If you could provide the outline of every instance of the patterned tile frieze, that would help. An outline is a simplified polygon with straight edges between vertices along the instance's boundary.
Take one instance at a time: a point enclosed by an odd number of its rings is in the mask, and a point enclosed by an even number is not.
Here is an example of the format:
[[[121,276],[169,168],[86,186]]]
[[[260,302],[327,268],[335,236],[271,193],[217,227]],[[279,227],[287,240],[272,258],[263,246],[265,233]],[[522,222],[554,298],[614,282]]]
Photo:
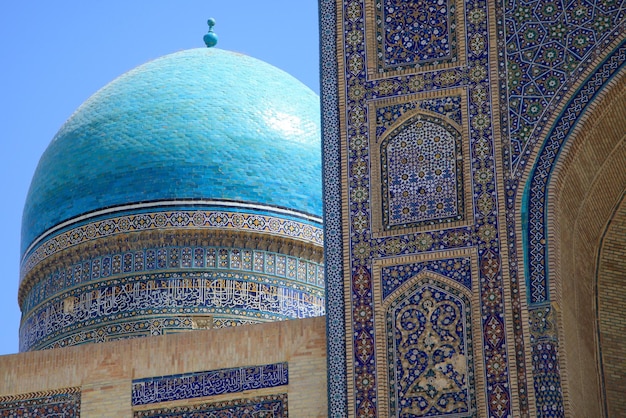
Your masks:
[[[368,80],[364,21],[365,11],[364,2],[354,1],[343,4],[340,27],[342,31],[340,43],[344,71],[340,74],[341,86],[345,86],[345,112],[342,117],[347,144],[345,159],[348,176],[341,185],[346,218],[343,225],[350,229],[343,234],[349,238],[344,254],[351,271],[350,290],[346,297],[351,305],[344,310],[348,323],[348,357],[352,363],[348,375],[350,404],[356,416],[377,415],[379,410],[377,392],[379,381],[374,360],[378,355],[369,335],[375,326],[372,316],[354,316],[354,312],[372,311],[373,293],[371,270],[372,256],[377,252],[377,241],[372,239],[372,218],[376,212],[369,199],[371,156],[370,144],[374,144],[369,119],[377,117],[367,102],[382,97],[389,99],[405,94],[465,86],[468,92],[468,140],[470,147],[468,158],[471,163],[472,202],[474,208],[471,241],[477,248],[480,259],[498,260],[493,267],[480,270],[480,288],[481,302],[490,298],[503,302],[502,276],[500,272],[498,231],[494,150],[491,120],[489,51],[486,2],[477,1],[466,3],[468,22],[465,33],[468,66],[405,76]],[[489,389],[488,400],[489,415],[505,416],[510,414],[511,402],[506,337],[504,333],[504,309],[501,303],[482,306],[480,319],[485,348],[485,361],[499,364],[498,373],[485,373],[486,385]],[[404,3],[405,7],[417,7],[412,3]],[[361,175],[353,175],[355,168]],[[440,232],[424,234],[432,236]]]
[[[389,364],[390,416],[424,417],[431,416],[445,417],[474,416],[476,409],[476,396],[474,382],[470,311],[470,302],[465,295],[446,286],[446,289],[433,284],[421,283],[396,298],[387,308],[385,315]]]
[[[359,96],[367,100],[372,100],[390,98],[394,98],[400,95],[405,95],[423,92],[445,92],[451,89],[466,86],[471,79],[475,76],[474,70],[466,66],[459,67],[413,75],[387,77],[379,80],[366,80],[362,85],[363,90],[352,91],[351,93],[354,98],[360,98]]]
[[[80,388],[65,388],[61,389],[7,396],[0,396],[0,416],[5,417],[48,417],[71,418],[80,416],[81,406],[81,397]]]
[[[322,289],[287,280],[254,273],[249,274],[224,271],[200,272],[156,273],[110,279],[85,284],[58,295],[25,314],[20,329],[20,350],[24,351],[41,348],[67,336],[81,331],[94,329],[103,333],[106,326],[121,324],[121,333],[113,329],[113,334],[124,333],[137,335],[138,329],[123,324],[128,321],[143,318],[149,320],[151,333],[147,329],[139,330],[145,335],[162,335],[162,328],[192,328],[192,323],[167,322],[168,315],[209,315],[223,319],[244,319],[258,322],[325,315],[324,293]]]
[[[240,311],[237,317],[233,316],[226,318],[217,318],[209,314],[175,315],[170,314],[166,316],[154,315],[134,320],[120,321],[90,329],[79,329],[71,333],[36,347],[37,350],[61,348],[88,343],[97,343],[175,333],[197,329],[203,329],[229,327],[256,324],[260,322],[255,315],[245,316],[250,313]],[[285,318],[269,316],[267,320],[272,321],[278,321]]]
[[[198,418],[200,417],[223,418],[258,417],[277,418],[288,418],[287,393],[282,393],[257,397],[224,401],[172,407],[167,407],[138,411],[134,411],[134,418],[168,417],[185,418]]]
[[[72,228],[46,239],[25,255],[21,265],[20,280],[21,282],[28,272],[39,263],[45,259],[65,249],[100,238],[137,231],[143,231],[169,229],[217,229],[255,231],[263,233],[270,233],[275,236],[303,240],[318,245],[323,246],[323,231],[321,227],[297,221],[270,216],[238,212],[216,211],[173,211],[167,212],[142,213],[116,217],[87,223]]]
[[[132,385],[132,405],[134,406],[190,399],[201,397],[212,396],[287,385],[289,381],[288,370],[288,362],[232,368],[155,377],[133,380]]]
[[[324,287],[323,265],[310,261],[273,252],[241,248],[193,246],[177,247],[166,247],[150,248],[83,259],[79,262],[60,268],[33,285],[26,295],[21,306],[22,312],[28,312],[43,301],[64,290],[89,282],[116,276],[143,273],[158,270],[190,270],[205,269],[236,270],[260,273],[321,287]]]
[[[474,242],[473,237],[476,228],[452,228],[445,230],[412,234],[406,234],[372,240],[372,246],[375,256],[380,257],[416,254],[428,251],[459,248],[471,246]]]
[[[462,16],[462,12],[457,10],[458,1],[450,0],[417,0],[413,1],[391,0],[377,0],[375,3],[374,24],[375,22],[376,66],[377,73],[410,69],[431,68],[441,64],[458,65],[460,58],[459,31],[464,26],[457,21],[457,16]],[[347,11],[354,16],[358,13],[354,6]]]

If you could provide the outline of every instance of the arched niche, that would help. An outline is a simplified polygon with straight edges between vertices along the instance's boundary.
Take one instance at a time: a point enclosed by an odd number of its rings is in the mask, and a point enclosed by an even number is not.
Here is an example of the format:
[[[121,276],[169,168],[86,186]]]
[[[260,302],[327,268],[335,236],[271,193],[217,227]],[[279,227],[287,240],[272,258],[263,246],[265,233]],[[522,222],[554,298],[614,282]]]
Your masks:
[[[380,208],[381,216],[374,219],[374,230],[382,234],[392,234],[402,232],[413,232],[425,228],[438,228],[442,226],[457,226],[466,221],[467,201],[464,178],[468,176],[466,157],[468,150],[464,149],[462,129],[457,123],[448,118],[432,112],[421,110],[399,119],[380,140],[373,151],[372,161],[375,179],[380,181],[380,189],[373,189],[373,205]]]
[[[605,383],[601,359],[603,351],[604,332],[597,319],[603,315],[597,303],[597,294],[603,294],[605,283],[597,280],[598,264],[601,257],[602,238],[626,188],[626,71],[622,71],[611,80],[574,130],[558,158],[548,185],[547,200],[547,259],[551,302],[557,313],[561,375],[566,414],[570,416],[600,416],[607,414],[606,406],[612,402],[605,398]],[[626,346],[626,334],[619,335],[621,348]],[[626,238],[622,236],[622,248],[626,247]],[[622,359],[626,354],[626,350],[622,349]]]
[[[378,343],[386,354],[384,361],[386,368],[381,368],[379,379],[387,384],[381,386],[388,389],[389,393],[379,393],[379,399],[388,399],[388,403],[381,404],[381,415],[394,416],[459,415],[472,414],[482,406],[478,398],[477,381],[483,370],[476,370],[476,344],[480,345],[480,332],[472,328],[473,311],[471,291],[460,284],[438,274],[425,270],[410,279],[388,296],[377,313],[378,335],[383,336]]]

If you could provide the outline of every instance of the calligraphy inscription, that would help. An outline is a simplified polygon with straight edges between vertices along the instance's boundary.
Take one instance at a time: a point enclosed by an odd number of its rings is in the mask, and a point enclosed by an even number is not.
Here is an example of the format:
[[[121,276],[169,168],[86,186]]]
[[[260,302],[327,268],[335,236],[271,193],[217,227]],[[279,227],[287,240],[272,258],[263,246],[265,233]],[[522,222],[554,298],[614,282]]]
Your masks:
[[[246,367],[222,369],[217,370],[134,380],[132,387],[132,406],[218,395],[241,392],[251,390],[276,387],[288,384],[288,362]]]

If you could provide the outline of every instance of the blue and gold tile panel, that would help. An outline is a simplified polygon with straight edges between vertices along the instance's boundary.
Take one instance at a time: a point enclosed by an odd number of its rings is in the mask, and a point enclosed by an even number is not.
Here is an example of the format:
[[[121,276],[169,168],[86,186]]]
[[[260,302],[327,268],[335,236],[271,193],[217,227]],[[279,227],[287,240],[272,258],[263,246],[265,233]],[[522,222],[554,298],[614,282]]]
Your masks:
[[[553,307],[548,306],[529,308],[530,341],[535,394],[537,401],[538,415],[544,417],[565,417],[564,409],[559,356],[559,342],[557,337],[556,316]]]
[[[370,142],[372,167],[371,178],[371,202],[376,211],[372,218],[373,233],[376,237],[415,232],[419,230],[467,225],[472,217],[469,213],[471,206],[468,157],[469,147],[465,139],[467,132],[459,122],[465,121],[466,108],[464,102],[466,95],[464,89],[453,89],[457,94],[443,96],[439,93],[433,97],[410,96],[406,101],[393,101],[382,99],[369,105],[369,111],[377,114],[370,124],[370,131],[377,140]],[[362,164],[354,164],[351,173],[356,178],[364,178]],[[351,198],[358,203],[358,187],[352,193]]]
[[[432,272],[448,278],[462,285],[471,291],[472,287],[472,261],[471,257],[455,257],[414,263],[400,264],[382,267],[381,272],[381,277],[382,297],[386,298],[399,287],[411,279],[424,271]]]
[[[289,384],[288,363],[283,362],[279,363],[232,368],[155,377],[133,380],[132,385],[132,405],[134,406],[191,399],[203,397],[235,393],[259,389],[272,388]]]
[[[278,418],[288,418],[287,393],[276,394],[243,399],[239,399],[182,406],[157,408],[153,409],[137,411],[134,412],[134,418],[148,418],[165,417],[188,418],[210,417],[221,418],[257,417]]]
[[[375,301],[373,309],[366,305],[355,306],[354,314],[356,323],[363,323],[370,317],[374,318],[375,337],[368,342],[363,332],[359,332],[355,344],[355,351],[360,362],[367,362],[368,357],[376,359],[377,398],[379,402],[378,416],[428,417],[433,416],[472,417],[485,410],[484,401],[477,394],[482,386],[482,355],[476,346],[481,347],[478,302],[478,283],[471,279],[479,274],[476,249],[467,248],[450,251],[431,252],[411,257],[403,256],[375,259],[373,263],[373,293]],[[359,387],[362,376],[355,381]],[[374,345],[378,348],[375,354],[372,349]]]
[[[81,395],[80,388],[66,388],[61,389],[7,396],[0,396],[0,417],[47,417],[72,418],[80,416],[81,406]]]
[[[463,294],[448,287],[422,283],[409,289],[389,304],[385,313],[387,342],[387,351],[389,358],[389,416],[416,417],[446,417],[475,416],[476,395],[473,380],[471,337],[470,304],[468,298]]]
[[[412,227],[449,221],[458,221],[464,219],[463,176],[463,165],[461,147],[461,133],[448,124],[426,115],[418,115],[409,119],[393,131],[380,143],[380,159],[382,187],[381,197],[382,203],[382,227],[387,230]]]
[[[410,1],[396,0],[375,0],[374,5],[374,22],[375,32],[371,34],[375,40],[375,45],[376,73],[381,74],[391,71],[414,70],[430,70],[439,65],[460,65],[463,46],[458,42],[462,40],[463,28],[463,3],[455,0],[414,0]]]
[[[418,110],[426,110],[443,116],[453,121],[459,125],[462,125],[462,110],[461,105],[462,95],[455,95],[453,96],[448,96],[432,98],[418,99],[404,103],[392,102],[385,106],[381,105],[376,107],[376,137],[379,138],[399,119],[410,112]]]

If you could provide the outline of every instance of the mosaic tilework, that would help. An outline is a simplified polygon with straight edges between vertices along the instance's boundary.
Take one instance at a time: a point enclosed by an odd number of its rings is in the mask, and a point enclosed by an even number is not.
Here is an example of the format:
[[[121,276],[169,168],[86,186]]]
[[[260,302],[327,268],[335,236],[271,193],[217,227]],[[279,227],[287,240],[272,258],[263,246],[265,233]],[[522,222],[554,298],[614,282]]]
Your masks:
[[[414,0],[410,1],[396,0],[377,0],[375,4],[376,10],[376,31],[378,71],[382,72],[386,70],[409,68],[444,62],[455,62],[457,58],[456,9],[455,0]]]
[[[190,399],[202,397],[241,392],[251,390],[276,387],[289,384],[288,369],[288,364],[285,362],[272,364],[197,372],[176,375],[172,375],[133,380],[132,385],[132,406]]]
[[[626,5],[623,1],[603,0],[581,0],[564,3],[556,1],[539,2],[535,1],[509,0],[505,4],[506,51],[508,74],[508,98],[510,137],[510,163],[515,171],[518,164],[524,165],[528,157],[524,152],[536,144],[548,118],[555,108],[555,104],[568,95],[567,91],[572,88],[587,64],[623,30],[626,13]]]
[[[391,266],[383,267],[381,271],[382,291],[383,298],[387,298],[392,293],[400,286],[405,283],[411,278],[424,271],[430,271],[451,279],[461,284],[471,291],[472,287],[471,278],[471,258],[467,257],[457,257],[459,258],[441,259],[417,263],[404,264]]]
[[[319,0],[320,36],[321,89],[323,157],[324,237],[324,255],[326,274],[326,303],[329,308],[326,316],[328,388],[328,416],[334,418],[347,416],[347,405],[346,320],[344,314],[345,305],[344,298],[344,278],[343,217],[341,194],[341,155],[339,119],[339,97],[337,47],[336,40],[337,34],[336,0]]]
[[[527,150],[537,144],[546,122],[558,103],[574,85],[582,71],[596,55],[623,31],[626,14],[626,2],[610,0],[544,1],[508,0],[504,2],[504,24],[499,36],[504,36],[506,44],[507,90],[508,110],[506,123],[510,131],[510,149],[505,150],[507,163],[511,165],[513,171],[523,168],[528,158]]]
[[[540,308],[550,299],[546,260],[546,250],[547,246],[545,226],[547,201],[545,193],[553,164],[566,140],[569,133],[575,127],[576,121],[583,113],[587,105],[592,102],[599,90],[622,68],[626,58],[623,44],[610,54],[579,88],[566,106],[541,151],[538,162],[532,172],[528,185],[534,185],[527,188],[529,195],[523,198],[522,215],[517,211],[516,204],[523,189],[520,185],[519,171],[505,184],[508,191],[506,202],[507,218],[507,229],[510,237],[509,248],[513,316],[516,333],[516,347],[520,393],[522,400],[526,399],[526,392],[523,388],[527,374],[524,357],[519,354],[524,352],[524,344],[521,336],[522,322],[519,281],[527,279],[528,293],[524,296],[530,304]],[[539,367],[549,363],[533,363],[533,370],[528,372],[534,374],[534,387],[552,388],[550,396],[538,396],[538,411],[551,410],[551,406],[564,402],[560,397],[560,375],[554,373],[554,368]],[[518,216],[526,217],[529,227],[524,238],[528,244],[527,249],[516,248],[515,243],[518,235],[515,220]],[[558,344],[556,333],[549,346],[551,350],[557,350]],[[546,376],[551,376],[552,383],[546,386],[539,383]],[[524,278],[521,268],[526,262],[527,277]],[[535,350],[535,346],[531,344],[531,350]],[[548,414],[544,416],[561,416]]]
[[[79,388],[67,388],[42,392],[29,393],[9,396],[0,396],[0,417],[45,417],[73,418],[80,416],[81,402],[81,394]]]
[[[515,339],[519,394],[522,411],[528,410],[526,380],[531,371],[526,371],[522,330],[522,297],[540,308],[550,299],[546,267],[546,237],[543,228],[547,213],[545,189],[552,166],[567,136],[586,107],[594,98],[596,93],[610,78],[624,61],[623,52],[614,53],[602,63],[586,81],[579,79],[590,64],[608,52],[607,48],[616,37],[623,37],[625,3],[623,1],[531,2],[512,0],[497,9],[498,37],[507,41],[500,44],[500,68],[508,68],[507,77],[501,79],[500,92],[502,109],[510,109],[501,113],[503,136],[507,140],[510,130],[510,143],[505,141],[503,152],[507,181],[507,196],[506,203],[512,299],[513,327],[516,335]],[[558,342],[554,333],[554,339],[541,348],[553,352],[537,355],[537,344],[531,344],[533,375],[537,401],[536,409],[539,416],[561,416],[560,375],[550,362],[538,362],[537,358],[551,358],[558,350]],[[525,186],[520,182],[534,147],[542,147],[540,158],[531,172],[533,199],[525,196],[521,215],[516,207]],[[515,247],[518,233],[515,220],[520,216],[527,217],[529,227],[524,238],[528,245],[528,250]],[[526,263],[528,295],[520,295],[519,282],[525,280],[521,267]],[[546,131],[548,122],[556,110],[562,112],[551,132]],[[568,97],[570,102],[561,111],[560,104]],[[537,207],[526,207],[530,203]]]
[[[298,221],[270,216],[237,212],[221,211],[198,211],[183,210],[174,211],[134,214],[91,222],[70,229],[52,237],[39,244],[35,249],[26,254],[22,262],[20,274],[21,282],[27,273],[40,262],[50,256],[70,247],[100,238],[136,231],[145,231],[166,229],[197,229],[212,228],[263,232],[270,233],[279,237],[293,238],[310,242],[319,245],[323,245],[323,228]]]
[[[482,1],[465,2],[465,39],[467,47],[467,67],[411,73],[369,80],[366,65],[365,44],[371,42],[363,24],[368,13],[382,5],[382,1],[372,2],[358,1],[344,2],[333,23],[339,38],[337,45],[342,68],[337,86],[343,104],[338,118],[333,112],[323,118],[334,123],[341,119],[342,133],[324,139],[329,146],[335,143],[345,146],[345,152],[330,164],[343,163],[347,178],[330,177],[326,183],[343,195],[343,237],[347,239],[344,255],[350,278],[345,281],[345,300],[337,304],[342,309],[347,331],[347,356],[351,363],[347,375],[348,401],[330,412],[337,415],[371,416],[377,414],[376,396],[373,389],[378,384],[370,352],[366,355],[356,349],[374,325],[371,318],[355,318],[352,312],[362,312],[371,306],[372,292],[370,262],[373,257],[444,249],[449,244],[441,239],[442,230],[416,235],[407,234],[391,239],[372,239],[369,227],[376,212],[364,201],[353,200],[352,192],[358,188],[371,187],[371,153],[368,126],[375,126],[382,133],[380,113],[371,114],[373,100],[384,98],[388,102],[407,95],[455,87],[468,86],[469,132],[474,225],[466,231],[458,230],[462,241],[477,248],[480,260],[480,295],[485,364],[500,364],[508,366],[496,373],[486,373],[488,416],[512,416],[513,408],[522,416],[558,416],[563,401],[560,392],[560,374],[553,372],[559,344],[528,345],[529,336],[523,334],[521,293],[519,285],[522,262],[515,244],[519,217],[514,206],[520,190],[519,179],[530,170],[523,168],[544,135],[542,129],[570,94],[577,91],[580,78],[590,63],[597,63],[611,42],[624,33],[624,2],[597,0],[550,3],[533,1],[512,0],[489,5]],[[501,149],[492,132],[492,116],[497,114],[491,105],[492,89],[496,81],[488,75],[497,72],[501,85],[498,91],[503,142]],[[496,196],[503,192],[507,203],[507,247],[500,246],[499,221],[505,218]],[[574,117],[563,122],[569,130],[587,103],[586,97],[571,102],[570,112]],[[598,77],[588,82],[598,90],[616,70],[604,66]],[[495,162],[503,157],[505,184],[496,184]],[[513,331],[515,352],[507,352],[505,328]],[[517,380],[514,385],[509,380],[508,364],[515,364]],[[510,281],[503,282],[503,260],[509,263]],[[526,356],[533,357],[535,380],[526,366]],[[512,313],[513,323],[505,324],[505,306]],[[329,306],[329,316],[341,317],[341,311]],[[341,235],[341,229],[335,226],[326,236]],[[510,286],[511,300],[504,299],[504,286]],[[529,394],[540,390],[541,394],[534,393],[537,404],[530,404]],[[540,268],[546,253],[534,258]],[[341,379],[329,368],[329,379]],[[367,378],[368,386],[352,384]],[[537,358],[553,359],[537,363]],[[373,77],[385,77],[384,71]],[[335,13],[329,6],[325,13]],[[537,219],[546,217],[537,212]],[[547,154],[556,155],[554,148]],[[408,245],[418,241],[423,245]]]
[[[77,287],[58,295],[24,315],[20,330],[20,351],[39,349],[50,345],[59,339],[66,339],[71,334],[91,330],[96,332],[90,339],[117,339],[125,335],[161,335],[164,329],[192,329],[192,322],[176,320],[176,315],[213,315],[218,318],[245,319],[256,322],[318,316],[325,314],[323,289],[258,274],[250,274],[225,271],[206,271],[204,272],[156,273],[137,276],[115,278]],[[134,325],[127,323],[136,321],[142,320]],[[149,327],[142,327],[146,322]]]
[[[152,409],[143,411],[134,411],[134,418],[166,417],[187,418],[199,418],[203,417],[216,418],[264,417],[271,418],[288,418],[287,396],[286,392],[281,394],[269,395],[250,398],[198,404],[194,405]]]
[[[479,289],[481,301],[491,298],[503,301],[502,275],[500,271],[498,224],[495,196],[496,185],[494,140],[491,122],[489,45],[487,19],[487,2],[473,1],[465,4],[468,23],[466,30],[468,66],[413,74],[408,71],[403,75],[373,80],[368,78],[366,50],[365,9],[363,0],[344,3],[336,28],[340,28],[339,45],[344,71],[340,72],[339,93],[345,91],[345,105],[340,115],[345,143],[345,152],[342,156],[349,177],[340,181],[333,187],[342,191],[344,211],[344,237],[349,237],[344,254],[351,278],[343,284],[350,290],[345,295],[351,306],[344,306],[344,317],[347,322],[348,341],[347,354],[351,365],[348,371],[348,409],[330,410],[338,415],[351,411],[357,416],[372,416],[378,413],[377,387],[379,383],[373,358],[377,358],[376,347],[362,344],[374,328],[374,318],[370,316],[355,318],[353,312],[371,312],[373,298],[379,296],[372,294],[371,260],[383,245],[380,240],[372,238],[371,219],[378,211],[357,191],[370,188],[371,173],[367,170],[371,165],[369,144],[375,143],[370,137],[375,134],[368,129],[371,124],[370,102],[377,99],[395,97],[428,91],[441,98],[443,89],[466,87],[468,94],[468,139],[470,146],[468,158],[471,162],[472,200],[477,203],[472,216],[473,224],[465,236],[461,231],[457,237],[477,247],[481,267]],[[485,375],[485,383],[489,390],[486,402],[489,415],[500,417],[511,414],[511,398],[503,304],[494,304],[485,309],[480,319],[485,349],[485,361],[498,363],[501,367],[498,372]],[[395,246],[404,255],[443,249],[457,240],[443,242],[441,230],[430,233],[404,235],[387,241],[404,242],[419,241],[420,245]],[[342,135],[325,140],[341,142]],[[355,174],[355,167],[365,168]],[[384,247],[394,247],[385,243]],[[357,384],[366,381],[367,385]]]
[[[407,121],[390,134],[381,144],[381,164],[383,228],[388,229],[423,225],[463,219],[464,215],[463,186],[463,172],[461,148],[461,135],[456,129],[442,121],[425,115],[417,115]]]
[[[570,100],[561,117],[543,146],[531,174],[526,202],[528,206],[528,252],[529,300],[532,305],[549,301],[549,289],[547,277],[546,253],[547,243],[547,229],[545,212],[548,206],[548,199],[546,195],[548,183],[560,150],[574,128],[579,117],[612,75],[626,66],[626,39],[619,48],[615,50],[578,91],[576,95]]]
[[[559,361],[557,331],[555,324],[554,312],[551,307],[542,307],[529,310],[530,334],[532,361],[532,369],[534,377],[534,385],[538,414],[543,417],[564,417],[563,396],[561,386],[561,377]]]
[[[324,287],[323,265],[318,263],[269,251],[253,250],[244,248],[192,246],[185,247],[177,246],[161,246],[157,248],[149,248],[121,253],[117,253],[91,258],[84,258],[80,262],[69,265],[54,271],[34,285],[25,296],[20,308],[25,314],[45,300],[68,288],[110,277],[143,273],[159,270],[201,270],[207,268],[222,270],[235,270],[265,274],[320,287]]]
[[[475,408],[473,381],[471,346],[471,321],[465,316],[469,310],[469,301],[462,294],[430,285],[422,285],[413,288],[396,299],[388,308],[386,314],[386,323],[388,352],[392,353],[389,372],[390,390],[390,415],[406,417],[450,416],[454,417],[470,415]]]

